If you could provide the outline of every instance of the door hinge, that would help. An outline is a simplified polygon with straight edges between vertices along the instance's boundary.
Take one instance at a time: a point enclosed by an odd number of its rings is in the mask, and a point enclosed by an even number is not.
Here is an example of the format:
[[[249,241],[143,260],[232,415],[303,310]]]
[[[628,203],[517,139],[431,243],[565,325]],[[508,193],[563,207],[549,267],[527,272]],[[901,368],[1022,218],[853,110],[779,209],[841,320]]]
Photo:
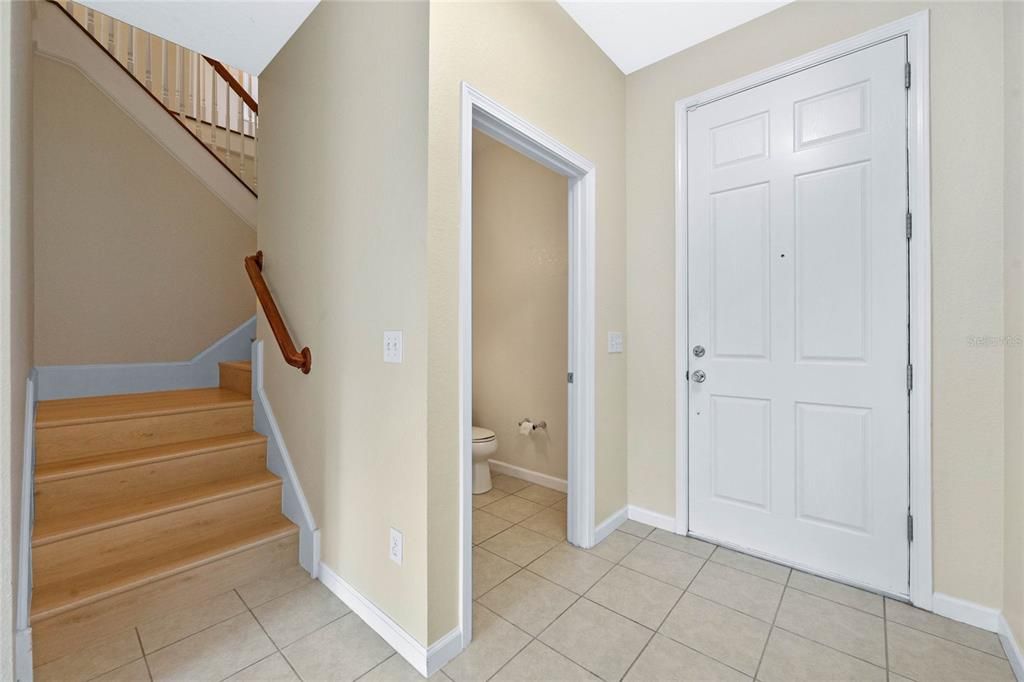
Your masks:
[[[906,237],[909,241],[912,237],[912,213],[908,210],[906,214]]]
[[[912,542],[914,539],[914,520],[912,514],[908,513],[907,518],[907,537],[909,542]]]
[[[573,384],[574,382],[574,374],[573,372],[569,372],[567,376],[567,380],[569,384]]]
[[[911,85],[911,66],[910,62],[906,62],[905,65],[904,76],[905,74],[905,89],[910,89]]]
[[[909,392],[913,390],[913,368],[912,364],[907,364],[907,391]]]

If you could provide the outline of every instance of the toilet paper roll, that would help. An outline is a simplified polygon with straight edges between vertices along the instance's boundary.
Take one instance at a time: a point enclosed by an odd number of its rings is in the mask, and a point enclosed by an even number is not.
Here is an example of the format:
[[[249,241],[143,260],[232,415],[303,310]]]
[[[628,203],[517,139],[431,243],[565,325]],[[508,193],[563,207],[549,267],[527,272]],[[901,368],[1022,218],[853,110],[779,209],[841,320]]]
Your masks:
[[[519,432],[523,435],[529,435],[533,430],[533,425],[531,421],[527,420],[523,420],[519,425]]]

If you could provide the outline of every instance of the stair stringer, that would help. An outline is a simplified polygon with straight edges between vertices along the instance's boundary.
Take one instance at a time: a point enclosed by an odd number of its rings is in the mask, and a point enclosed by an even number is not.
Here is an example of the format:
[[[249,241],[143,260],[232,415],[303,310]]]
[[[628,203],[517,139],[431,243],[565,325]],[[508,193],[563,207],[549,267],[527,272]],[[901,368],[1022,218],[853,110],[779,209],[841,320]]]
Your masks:
[[[299,528],[299,563],[314,578],[318,577],[320,562],[320,532],[306,498],[294,467],[288,450],[263,386],[263,342],[258,340],[252,343],[252,394],[256,431],[267,436],[267,468],[282,480],[282,514]]]
[[[193,135],[174,115],[170,113],[114,59],[58,7],[48,2],[35,3],[36,16],[33,26],[36,53],[73,67],[105,94],[158,143],[246,223],[255,230],[257,223],[257,197]]]

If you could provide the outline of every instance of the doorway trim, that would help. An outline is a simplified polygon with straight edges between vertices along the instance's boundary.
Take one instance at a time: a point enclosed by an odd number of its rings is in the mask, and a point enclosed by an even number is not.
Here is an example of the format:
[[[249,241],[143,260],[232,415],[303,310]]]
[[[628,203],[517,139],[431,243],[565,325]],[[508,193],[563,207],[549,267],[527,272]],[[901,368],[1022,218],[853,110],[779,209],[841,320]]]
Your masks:
[[[460,573],[460,626],[464,648],[472,639],[472,235],[472,136],[475,128],[568,179],[569,277],[569,371],[574,378],[568,385],[568,541],[583,548],[593,547],[595,534],[595,379],[596,165],[469,84],[461,82],[459,273],[459,351]]]
[[[676,157],[675,276],[676,306],[676,459],[676,533],[688,534],[688,384],[686,375],[689,359],[687,269],[687,118],[692,109],[901,36],[907,37],[907,57],[912,69],[908,97],[908,177],[909,206],[913,219],[913,234],[910,243],[910,360],[913,367],[913,387],[909,400],[910,439],[909,450],[909,508],[914,520],[914,533],[910,548],[909,596],[912,603],[930,611],[933,598],[931,432],[931,264],[929,84],[929,12],[925,10],[677,102],[675,110]]]

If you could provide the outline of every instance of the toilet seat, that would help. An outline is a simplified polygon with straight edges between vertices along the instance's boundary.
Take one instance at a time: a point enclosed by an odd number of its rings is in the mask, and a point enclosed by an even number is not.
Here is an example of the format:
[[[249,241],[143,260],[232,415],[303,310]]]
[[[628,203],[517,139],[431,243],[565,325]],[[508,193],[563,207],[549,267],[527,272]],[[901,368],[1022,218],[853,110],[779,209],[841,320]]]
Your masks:
[[[473,426],[472,429],[472,437],[473,443],[477,443],[488,442],[496,439],[496,435],[492,430],[481,427]]]

